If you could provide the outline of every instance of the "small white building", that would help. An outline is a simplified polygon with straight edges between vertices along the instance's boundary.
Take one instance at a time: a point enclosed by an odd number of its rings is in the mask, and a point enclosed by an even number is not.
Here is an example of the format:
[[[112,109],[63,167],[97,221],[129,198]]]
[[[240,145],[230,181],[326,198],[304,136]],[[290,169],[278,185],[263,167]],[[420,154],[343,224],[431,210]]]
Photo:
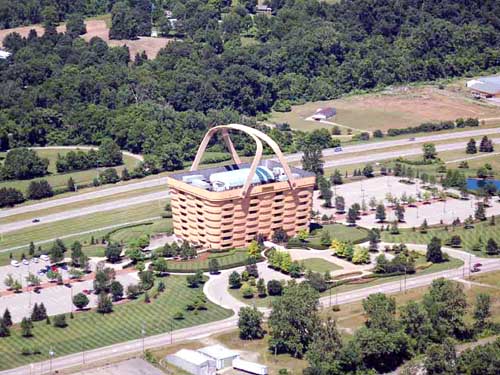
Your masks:
[[[216,375],[216,365],[215,361],[201,353],[197,351],[186,349],[182,349],[173,355],[169,355],[166,357],[166,361],[171,364],[193,375]]]
[[[332,107],[326,107],[324,108],[318,108],[312,118],[313,119],[317,121],[326,120],[336,115],[336,109]]]
[[[216,369],[219,370],[227,367],[231,367],[233,363],[233,360],[239,358],[239,354],[238,353],[227,348],[221,345],[213,345],[199,349],[198,348],[198,352],[199,352],[210,358],[216,362]]]
[[[244,371],[251,374],[262,375],[267,375],[268,373],[268,367],[264,365],[258,363],[246,361],[238,358],[233,361],[233,367],[234,369]]]
[[[3,50],[0,50],[0,59],[6,59],[11,56],[11,53]]]

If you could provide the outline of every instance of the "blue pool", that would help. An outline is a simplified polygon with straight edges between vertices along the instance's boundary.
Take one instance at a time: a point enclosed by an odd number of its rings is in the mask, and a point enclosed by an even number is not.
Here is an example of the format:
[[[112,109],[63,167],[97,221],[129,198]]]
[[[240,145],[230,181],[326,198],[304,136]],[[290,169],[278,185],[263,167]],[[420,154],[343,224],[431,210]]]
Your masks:
[[[472,190],[477,190],[484,186],[488,184],[492,184],[496,186],[497,190],[500,190],[500,180],[492,180],[490,179],[486,180],[470,178],[467,178],[467,189]]]

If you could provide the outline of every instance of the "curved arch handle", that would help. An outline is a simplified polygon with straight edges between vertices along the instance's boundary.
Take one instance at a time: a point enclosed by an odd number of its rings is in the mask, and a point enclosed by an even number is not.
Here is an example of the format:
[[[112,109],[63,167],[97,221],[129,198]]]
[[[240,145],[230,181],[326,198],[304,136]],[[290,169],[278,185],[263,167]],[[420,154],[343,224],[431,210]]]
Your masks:
[[[262,158],[263,146],[261,141],[263,141],[268,145],[269,145],[277,157],[283,168],[291,188],[293,189],[297,186],[289,166],[276,142],[266,134],[256,129],[239,124],[229,124],[227,125],[221,125],[211,128],[205,135],[199,147],[194,161],[190,169],[192,172],[197,170],[202,157],[205,152],[209,142],[215,133],[220,132],[235,164],[240,165],[241,161],[231,140],[228,131],[229,129],[236,130],[243,132],[250,136],[255,142],[257,147],[255,156],[250,167],[250,171],[242,190],[242,196],[246,195],[249,189],[257,168]]]

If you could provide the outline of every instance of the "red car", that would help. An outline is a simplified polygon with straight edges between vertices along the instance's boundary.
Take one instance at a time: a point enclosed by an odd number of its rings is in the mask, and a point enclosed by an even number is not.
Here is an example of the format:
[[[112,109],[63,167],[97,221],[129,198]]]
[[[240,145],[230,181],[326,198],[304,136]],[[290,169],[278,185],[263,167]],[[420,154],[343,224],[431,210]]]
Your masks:
[[[91,293],[88,289],[84,289],[82,292],[87,295],[90,295]]]
[[[483,265],[480,263],[476,263],[476,265],[475,263],[473,267],[478,268],[476,267],[480,267]]]

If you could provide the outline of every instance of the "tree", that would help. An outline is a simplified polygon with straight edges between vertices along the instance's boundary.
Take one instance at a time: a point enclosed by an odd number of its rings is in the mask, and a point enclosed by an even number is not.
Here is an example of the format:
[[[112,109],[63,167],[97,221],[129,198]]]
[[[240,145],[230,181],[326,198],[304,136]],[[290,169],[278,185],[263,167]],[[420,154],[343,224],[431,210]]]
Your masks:
[[[427,374],[432,375],[442,374],[445,375],[452,375],[456,374],[455,364],[456,356],[455,349],[453,343],[450,339],[446,339],[443,344],[433,344],[429,346],[425,353],[424,367]]]
[[[403,206],[398,203],[396,203],[396,205],[394,209],[394,212],[398,222],[404,222],[404,216],[405,210],[404,206]]]
[[[241,277],[239,273],[235,271],[234,271],[230,274],[229,278],[229,282],[230,288],[235,289],[239,289],[241,286]]]
[[[436,158],[437,154],[435,145],[432,143],[424,143],[423,148],[423,159],[427,161],[429,160],[433,160]]]
[[[60,315],[55,315],[53,318],[53,325],[54,327],[63,328],[67,327],[66,316],[65,314],[58,314]]]
[[[52,263],[58,263],[64,260],[64,254],[65,253],[67,249],[63,242],[61,240],[57,239],[52,245],[52,246],[49,253],[50,257]]]
[[[490,238],[487,243],[486,246],[486,253],[489,255],[495,255],[499,254],[499,250],[498,246],[496,242],[493,238]]]
[[[127,298],[132,299],[136,299],[139,294],[141,293],[141,289],[138,284],[130,284],[127,286],[126,295],[127,293]]]
[[[0,207],[11,207],[17,204],[24,202],[25,200],[24,196],[22,192],[14,188],[6,187],[1,187],[0,190]]]
[[[287,233],[281,228],[279,228],[275,230],[272,236],[272,240],[277,243],[285,243],[288,241],[289,237]]]
[[[121,258],[122,247],[119,243],[115,242],[109,242],[107,245],[105,252],[105,255],[107,259],[110,263],[114,263],[118,262]]]
[[[479,150],[481,152],[493,152],[494,150],[493,142],[486,136],[483,136],[483,137],[480,143]]]
[[[321,148],[318,144],[308,144],[303,148],[302,164],[302,168],[307,171],[314,173],[317,177],[323,175],[324,173],[323,165],[324,163]]]
[[[10,333],[9,326],[5,323],[4,319],[0,319],[0,337],[6,337],[10,336]]]
[[[280,281],[276,280],[269,280],[267,284],[267,291],[270,296],[280,296],[282,293],[283,287]]]
[[[267,291],[264,279],[260,278],[259,278],[257,282],[257,288],[258,296],[261,298],[263,298],[267,296]]]
[[[209,273],[213,275],[218,274],[219,272],[219,263],[217,259],[215,258],[209,260]]]
[[[97,307],[96,311],[99,313],[104,314],[111,313],[113,310],[113,305],[111,299],[107,293],[103,292],[101,292],[98,297],[97,303]]]
[[[74,181],[72,177],[70,177],[67,182],[67,187],[68,191],[72,192],[76,191],[76,186]]]
[[[345,211],[345,202],[344,197],[340,196],[336,196],[335,201],[335,208],[337,213],[344,213]]]
[[[490,307],[491,306],[490,295],[483,293],[479,293],[476,297],[476,302],[473,315],[475,321],[474,325],[476,329],[480,331],[487,326],[487,321],[491,314]]]
[[[138,27],[138,23],[134,16],[132,11],[128,5],[124,2],[118,2],[114,4],[111,13],[111,27],[109,33],[109,39],[134,39],[137,37],[139,32]]]
[[[331,243],[331,238],[330,233],[328,230],[324,229],[321,230],[320,242],[322,246],[324,246],[328,247]]]
[[[6,308],[2,317],[2,319],[5,325],[8,327],[12,326],[12,320],[10,312],[8,309],[9,308]]]
[[[352,207],[350,209],[349,207],[348,213],[346,218],[346,222],[350,225],[354,226],[356,225],[356,221],[358,217],[356,210]]]
[[[399,321],[403,330],[411,339],[413,348],[418,352],[422,352],[426,350],[432,331],[432,326],[426,310],[423,305],[411,300],[410,302],[400,308],[400,316]]]
[[[46,175],[49,163],[48,159],[41,159],[36,152],[27,148],[17,148],[9,151],[6,156],[1,171],[1,173],[4,179],[31,179],[37,177],[42,177]]]
[[[73,297],[73,302],[74,306],[78,309],[83,309],[89,304],[89,300],[87,296],[83,293],[79,293],[74,296]]]
[[[260,251],[260,247],[257,241],[253,240],[249,245],[247,249],[247,252],[249,256],[255,257],[259,255]]]
[[[31,181],[27,188],[26,198],[36,200],[45,198],[50,197],[54,195],[51,185],[45,180],[40,180],[36,181]]]
[[[419,229],[421,233],[427,233],[429,227],[426,219],[425,218],[421,225]]]
[[[105,138],[101,143],[98,150],[97,155],[100,166],[107,167],[111,167],[123,164],[123,156],[121,151],[119,147],[116,142],[109,138]]]
[[[469,154],[473,154],[477,153],[477,149],[476,142],[472,137],[467,144],[466,149],[466,153]]]
[[[486,212],[484,203],[480,202],[479,202],[476,207],[474,215],[477,221],[478,220],[485,221],[486,219]]]
[[[357,264],[365,264],[370,263],[370,256],[368,250],[359,246],[354,249],[354,252],[352,258],[352,263]]]
[[[385,208],[383,204],[379,204],[376,208],[376,212],[375,216],[379,223],[383,223],[385,221],[386,217]]]
[[[253,307],[244,307],[240,309],[238,314],[239,316],[238,323],[239,331],[239,335],[241,339],[246,340],[261,339],[264,335],[264,331],[262,325],[263,313],[259,312],[255,306]]]
[[[100,294],[102,292],[109,293],[111,284],[115,277],[115,271],[111,268],[103,268],[96,271],[94,280],[93,284],[94,290],[96,294]]]
[[[70,38],[75,38],[86,33],[87,32],[83,16],[80,14],[76,13],[70,15],[66,23],[66,33],[72,37]]]
[[[460,236],[458,235],[454,235],[450,238],[449,242],[451,247],[458,248],[461,246],[462,241]]]
[[[123,285],[118,281],[115,280],[111,282],[110,287],[110,291],[112,298],[113,301],[118,301],[122,299],[123,298],[124,290]]]
[[[337,330],[336,323],[333,319],[330,318],[319,325],[314,333],[312,342],[309,347],[306,356],[313,374],[341,374],[342,366],[340,362],[343,344],[341,336]]]
[[[34,256],[35,252],[35,246],[32,240],[29,245],[29,254],[30,256]]]
[[[374,172],[373,168],[371,164],[367,164],[363,169],[362,173],[364,177],[370,178],[374,176]]]
[[[332,185],[339,185],[343,184],[343,181],[341,172],[337,169],[336,168],[331,176],[331,177],[330,181]]]
[[[33,325],[32,321],[28,318],[24,317],[21,322],[21,328],[22,336],[25,337],[32,337],[32,331]]]
[[[429,291],[424,296],[423,303],[428,315],[434,330],[433,338],[439,340],[451,335],[460,335],[464,328],[464,324],[463,320],[467,305],[466,298],[461,285],[452,281],[440,278],[432,281]]]
[[[388,297],[382,293],[375,293],[370,295],[362,301],[364,311],[367,317],[365,324],[368,328],[378,329],[386,332],[395,331],[397,327],[397,323],[395,318],[396,308],[396,303],[394,297]]]
[[[427,249],[426,258],[428,262],[437,263],[441,263],[445,261],[441,248],[441,241],[438,237],[433,237],[427,246]]]
[[[306,283],[292,283],[286,287],[281,298],[272,302],[272,310],[269,318],[270,336],[269,344],[271,349],[277,352],[286,352],[296,357],[301,357],[307,350],[313,338],[313,334],[319,325],[319,319],[318,312],[319,304],[318,299],[319,295],[311,286]]]

